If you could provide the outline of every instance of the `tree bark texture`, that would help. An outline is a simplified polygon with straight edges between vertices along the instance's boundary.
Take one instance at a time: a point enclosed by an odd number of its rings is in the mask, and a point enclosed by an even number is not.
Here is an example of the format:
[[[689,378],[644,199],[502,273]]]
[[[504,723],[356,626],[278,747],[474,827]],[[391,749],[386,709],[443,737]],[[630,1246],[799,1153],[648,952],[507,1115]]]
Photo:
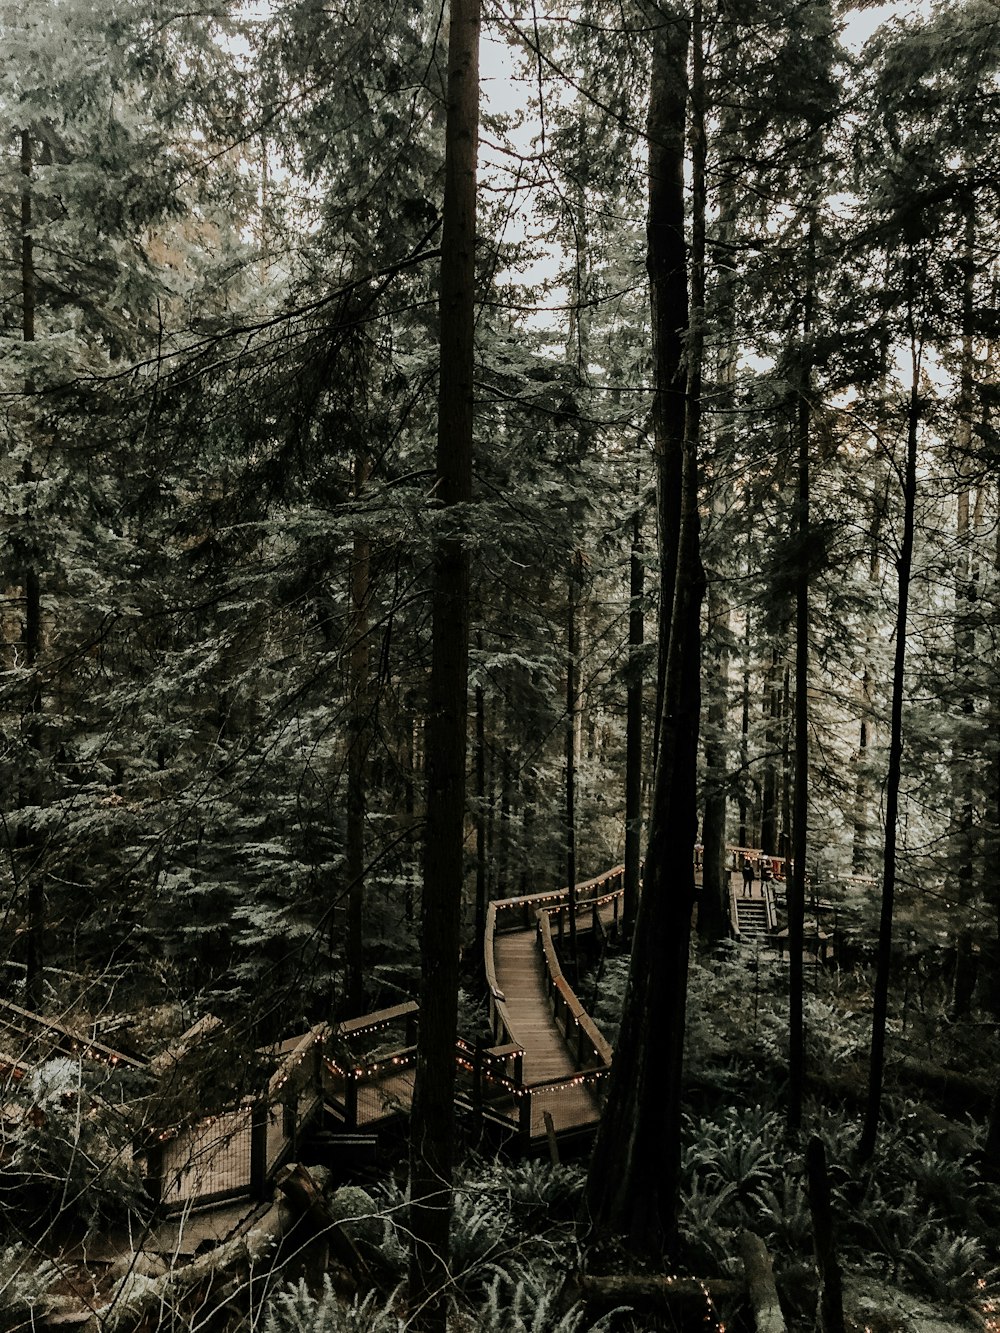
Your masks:
[[[13,578],[21,585],[24,602],[24,661],[29,673],[29,693],[25,703],[24,726],[26,741],[38,760],[42,749],[41,724],[42,699],[36,672],[41,650],[41,598],[37,556],[30,529],[32,501],[30,489],[34,479],[30,451],[23,466],[22,480],[29,492],[25,502],[25,528],[15,546],[18,567]],[[39,802],[38,777],[31,777],[21,787],[19,802],[22,808],[16,839],[21,855],[20,875],[26,882],[27,929],[25,1003],[29,1009],[40,1009],[43,1002],[43,974],[46,927],[46,900],[43,880],[32,853],[30,833],[25,825],[24,809]],[[30,131],[23,130],[20,141],[20,165],[22,177],[21,216],[22,339],[25,344],[34,343],[36,334],[36,276],[33,239],[32,176],[33,172],[33,141]],[[34,388],[29,378],[25,383],[25,395],[29,400]]]
[[[450,0],[445,185],[440,282],[440,355],[436,498],[444,512],[435,546],[432,588],[432,656],[426,735],[426,808],[421,929],[421,994],[410,1152],[410,1302],[420,1325],[444,1333],[447,1320],[449,1237],[453,1167],[455,1058],[465,815],[465,785],[469,636],[469,557],[465,536],[472,485],[476,183],[478,137],[480,0]]]
[[[681,1132],[681,1082],[690,930],[695,891],[691,851],[697,830],[696,775],[700,697],[700,613],[705,584],[699,554],[697,436],[690,432],[676,435],[676,414],[662,410],[668,399],[659,389],[677,383],[680,340],[662,336],[683,324],[687,310],[665,302],[661,277],[667,276],[667,290],[677,295],[676,276],[686,262],[682,228],[684,132],[688,23],[670,12],[655,30],[649,119],[650,185],[648,244],[653,310],[657,410],[654,415],[659,490],[664,513],[676,520],[660,524],[661,569],[674,571],[673,596],[663,589],[659,606],[671,608],[669,624],[660,628],[667,647],[647,855],[620,1037],[588,1179],[588,1201],[597,1231],[618,1233],[643,1254],[673,1250],[676,1240]]]
[[[651,22],[660,24],[654,41],[650,104],[647,117],[649,168],[646,262],[650,288],[652,352],[654,371],[653,417],[660,575],[657,685],[653,755],[660,754],[660,732],[679,539],[685,412],[684,336],[688,325],[688,283],[685,232],[684,176],[688,22],[682,12],[669,6],[662,9],[650,7]]]
[[[754,1233],[744,1230],[739,1237],[738,1246],[743,1264],[754,1314],[756,1333],[786,1333],[786,1326],[775,1283],[771,1258],[763,1241]]]

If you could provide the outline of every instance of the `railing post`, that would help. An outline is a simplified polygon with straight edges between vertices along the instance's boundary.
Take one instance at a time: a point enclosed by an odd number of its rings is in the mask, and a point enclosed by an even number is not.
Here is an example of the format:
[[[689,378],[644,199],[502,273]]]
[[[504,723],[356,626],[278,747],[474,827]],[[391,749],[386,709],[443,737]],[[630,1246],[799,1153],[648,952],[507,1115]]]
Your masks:
[[[252,1104],[250,1135],[250,1190],[252,1197],[259,1200],[265,1196],[267,1176],[267,1147],[268,1107],[265,1100],[259,1099]]]
[[[473,1055],[473,1080],[472,1097],[473,1105],[477,1113],[481,1112],[483,1099],[482,1084],[483,1077],[484,1045],[482,1038],[477,1037]]]
[[[518,1128],[523,1148],[526,1152],[530,1146],[532,1111],[532,1097],[530,1089],[523,1088],[518,1098]]]
[[[345,1073],[345,1126],[349,1129],[356,1129],[358,1122],[358,1079],[353,1069],[347,1069]]]
[[[146,1153],[147,1173],[145,1181],[146,1188],[155,1203],[159,1204],[162,1200],[163,1186],[163,1149],[161,1143],[156,1143],[147,1148]]]

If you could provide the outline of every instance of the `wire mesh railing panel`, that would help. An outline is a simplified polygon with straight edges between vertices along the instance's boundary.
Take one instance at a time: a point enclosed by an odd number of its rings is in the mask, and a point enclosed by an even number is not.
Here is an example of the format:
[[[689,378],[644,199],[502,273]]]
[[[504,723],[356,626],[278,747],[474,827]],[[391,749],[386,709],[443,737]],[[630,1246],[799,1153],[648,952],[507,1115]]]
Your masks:
[[[550,1113],[555,1133],[593,1125],[599,1120],[601,1106],[598,1088],[592,1081],[574,1079],[555,1084],[531,1088],[531,1138],[544,1136],[547,1131],[545,1112]]]
[[[371,1124],[400,1113],[408,1113],[412,1103],[415,1069],[405,1068],[364,1081],[359,1081],[357,1092],[357,1125]]]
[[[197,1123],[163,1145],[161,1176],[161,1201],[167,1205],[196,1201],[203,1197],[242,1192],[249,1189],[251,1180],[251,1108],[245,1107]]]

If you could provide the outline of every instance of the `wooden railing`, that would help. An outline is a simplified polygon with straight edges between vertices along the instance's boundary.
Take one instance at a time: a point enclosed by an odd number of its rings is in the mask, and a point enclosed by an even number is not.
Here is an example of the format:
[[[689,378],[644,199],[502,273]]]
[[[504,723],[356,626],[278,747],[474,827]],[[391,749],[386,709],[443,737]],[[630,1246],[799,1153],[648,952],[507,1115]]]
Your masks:
[[[330,1029],[319,1024],[283,1052],[264,1092],[212,1116],[204,1117],[188,1124],[161,1130],[145,1145],[146,1185],[153,1197],[169,1212],[242,1197],[263,1198],[267,1184],[279,1166],[294,1153],[300,1130],[322,1105],[323,1049]]]
[[[569,889],[497,901],[488,905],[484,948],[491,1028],[495,1045],[485,1049],[468,1046],[459,1055],[460,1064],[472,1078],[474,1102],[485,1118],[515,1125],[523,1144],[542,1133],[545,1110],[554,1098],[575,1095],[579,1101],[582,1121],[593,1120],[591,1090],[605,1078],[611,1067],[612,1050],[563,975],[556,948],[553,926],[562,938],[572,905],[575,909],[578,929],[601,929],[606,915],[613,930],[619,929],[624,888],[624,869],[622,865],[577,885],[572,903]],[[510,1016],[506,998],[497,982],[495,955],[496,935],[533,928],[537,931],[539,963],[554,1018],[577,1069],[563,1079],[526,1083],[522,1077],[524,1049]]]

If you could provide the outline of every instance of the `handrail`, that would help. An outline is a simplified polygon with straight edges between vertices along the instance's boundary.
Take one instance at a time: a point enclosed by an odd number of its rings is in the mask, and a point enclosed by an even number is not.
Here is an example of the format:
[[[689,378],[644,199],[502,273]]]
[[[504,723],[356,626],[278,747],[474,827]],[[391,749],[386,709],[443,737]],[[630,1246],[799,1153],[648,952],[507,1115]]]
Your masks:
[[[494,949],[494,940],[498,930],[498,915],[519,912],[520,920],[516,928],[525,929],[535,925],[539,912],[553,912],[567,910],[570,902],[570,889],[562,889],[498,900],[488,903],[484,941],[484,957],[490,1020],[495,1043],[507,1042],[521,1046],[517,1033],[512,1029],[505,996],[497,984]],[[624,867],[620,865],[575,885],[576,911],[592,909],[593,905],[610,901],[622,895]],[[599,890],[617,879],[619,888],[589,900],[586,896],[589,890]]]
[[[551,913],[542,910],[538,915],[538,926],[543,956],[549,979],[549,993],[557,1023],[560,1016],[560,1005],[563,1011],[563,1036],[569,1043],[571,1032],[570,1022],[577,1032],[577,1042],[574,1057],[579,1068],[593,1068],[592,1059],[597,1061],[597,1067],[611,1067],[612,1049],[566,980],[558,960],[551,931]],[[584,1049],[584,1037],[590,1044],[593,1056],[586,1056]]]

